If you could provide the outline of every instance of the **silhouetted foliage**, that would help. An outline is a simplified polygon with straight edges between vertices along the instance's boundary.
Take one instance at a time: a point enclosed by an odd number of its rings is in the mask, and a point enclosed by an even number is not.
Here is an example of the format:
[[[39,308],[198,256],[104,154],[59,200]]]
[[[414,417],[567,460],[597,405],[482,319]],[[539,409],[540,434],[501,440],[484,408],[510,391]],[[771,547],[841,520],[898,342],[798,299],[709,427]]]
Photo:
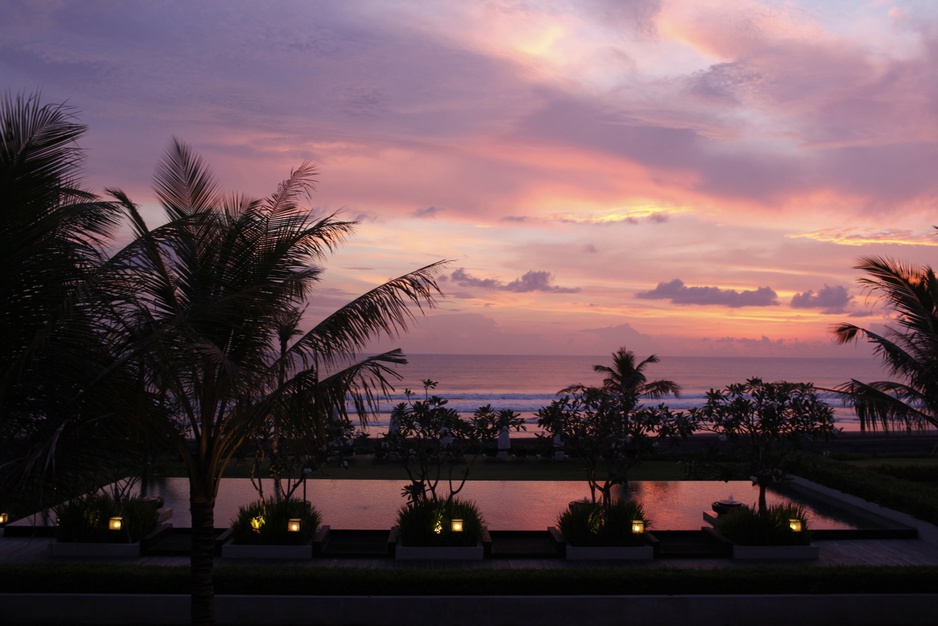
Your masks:
[[[766,383],[754,377],[745,383],[732,384],[721,390],[709,390],[705,406],[691,411],[701,428],[717,433],[726,441],[738,459],[747,464],[753,483],[759,485],[759,512],[766,511],[766,488],[783,479],[807,442],[829,437],[835,432],[833,410],[820,399],[813,385],[805,383],[778,382]]]
[[[868,257],[861,260],[856,267],[869,275],[857,281],[871,293],[879,297],[894,313],[892,326],[886,326],[884,332],[877,332],[848,323],[837,325],[833,331],[838,343],[848,343],[864,336],[873,346],[876,354],[899,381],[864,382],[853,380],[837,388],[853,403],[862,430],[938,427],[938,280],[932,267],[916,267],[886,258]]]

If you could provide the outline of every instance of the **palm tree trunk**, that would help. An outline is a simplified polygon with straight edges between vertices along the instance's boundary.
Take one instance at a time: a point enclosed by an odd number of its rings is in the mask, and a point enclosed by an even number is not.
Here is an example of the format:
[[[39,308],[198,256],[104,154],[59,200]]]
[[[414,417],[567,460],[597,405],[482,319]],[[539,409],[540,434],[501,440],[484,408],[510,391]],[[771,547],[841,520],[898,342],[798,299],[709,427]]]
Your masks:
[[[214,500],[190,495],[190,507],[192,523],[191,570],[191,623],[195,625],[213,625],[215,621],[213,576],[214,556]]]
[[[766,512],[767,509],[766,492],[767,491],[764,482],[760,481],[759,484],[759,490],[758,511],[760,515]]]

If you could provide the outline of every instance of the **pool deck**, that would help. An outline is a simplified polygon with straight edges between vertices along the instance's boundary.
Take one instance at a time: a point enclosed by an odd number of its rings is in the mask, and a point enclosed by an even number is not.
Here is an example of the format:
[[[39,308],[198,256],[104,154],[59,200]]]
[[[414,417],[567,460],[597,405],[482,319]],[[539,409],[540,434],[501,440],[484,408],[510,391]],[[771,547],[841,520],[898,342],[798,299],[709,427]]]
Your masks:
[[[741,561],[728,558],[664,558],[645,561],[568,561],[561,558],[536,558],[515,557],[493,558],[480,561],[437,561],[427,560],[403,561],[385,557],[338,557],[321,556],[310,559],[288,561],[291,566],[330,568],[361,568],[372,569],[405,568],[454,568],[538,569],[592,567],[598,566],[635,568],[656,567],[700,569],[705,568],[748,567],[756,565],[764,565],[767,561]],[[813,541],[820,549],[820,556],[817,560],[799,561],[798,566],[815,567],[852,565],[879,566],[938,566],[938,545],[920,539],[825,539]],[[189,566],[189,557],[184,555],[145,555],[130,558],[106,559],[54,557],[51,552],[52,537],[2,537],[0,541],[0,563],[30,563],[54,565],[70,560],[130,563],[155,566]],[[270,560],[215,557],[215,567],[269,566],[273,564]]]

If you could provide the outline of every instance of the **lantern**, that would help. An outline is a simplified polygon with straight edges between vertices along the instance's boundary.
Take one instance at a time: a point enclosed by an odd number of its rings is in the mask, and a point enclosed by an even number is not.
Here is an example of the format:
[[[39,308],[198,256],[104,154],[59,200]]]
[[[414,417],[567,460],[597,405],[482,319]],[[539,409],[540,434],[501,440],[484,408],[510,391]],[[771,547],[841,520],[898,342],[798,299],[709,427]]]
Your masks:
[[[120,531],[122,528],[122,517],[118,516],[109,518],[108,529],[112,531]]]
[[[451,519],[451,531],[455,533],[459,533],[463,532],[463,519]]]
[[[287,531],[293,533],[300,532],[301,526],[301,518],[292,518],[288,520]]]
[[[643,520],[632,520],[632,534],[643,534],[645,531],[645,525]]]

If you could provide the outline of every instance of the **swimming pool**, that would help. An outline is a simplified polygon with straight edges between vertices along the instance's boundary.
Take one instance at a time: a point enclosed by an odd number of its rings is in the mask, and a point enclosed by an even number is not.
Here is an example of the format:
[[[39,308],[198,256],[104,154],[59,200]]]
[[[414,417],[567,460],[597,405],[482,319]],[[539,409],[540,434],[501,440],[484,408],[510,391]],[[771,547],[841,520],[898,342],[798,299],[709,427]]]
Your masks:
[[[541,530],[556,524],[557,517],[570,501],[582,499],[590,495],[585,481],[469,481],[458,496],[475,501],[489,528],[495,530]],[[711,502],[729,497],[751,506],[758,500],[758,489],[748,481],[636,481],[629,484],[629,492],[643,504],[653,530],[695,530],[703,526],[702,512],[711,510]],[[398,509],[405,503],[400,491],[406,483],[398,480],[352,480],[317,479],[308,481],[306,497],[322,514],[324,523],[334,528],[355,529],[386,529],[394,525]],[[864,521],[824,503],[769,491],[768,503],[798,502],[806,507],[811,527],[816,530],[865,528]],[[174,512],[171,521],[175,527],[185,528],[191,525],[188,502],[188,480],[184,478],[168,478],[149,482],[143,491],[150,496],[160,496]],[[257,499],[258,495],[248,479],[223,479],[215,509],[215,527],[227,527],[237,514],[239,507]],[[265,481],[266,494],[272,489],[270,481]]]

